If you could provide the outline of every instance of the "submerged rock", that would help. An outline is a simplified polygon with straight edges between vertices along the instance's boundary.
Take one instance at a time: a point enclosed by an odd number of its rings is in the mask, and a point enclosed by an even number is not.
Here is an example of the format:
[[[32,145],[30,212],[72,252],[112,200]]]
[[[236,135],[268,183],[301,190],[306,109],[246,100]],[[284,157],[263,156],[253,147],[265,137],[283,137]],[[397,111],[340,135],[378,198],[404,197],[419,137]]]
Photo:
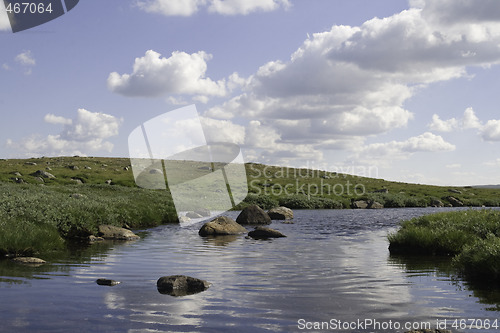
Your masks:
[[[277,207],[269,210],[268,213],[269,217],[273,220],[284,220],[293,219],[293,211],[290,209],[286,207]]]
[[[157,287],[158,291],[162,294],[167,294],[173,296],[183,296],[195,294],[204,291],[210,287],[210,283],[204,280],[182,275],[175,275],[171,276],[165,276],[160,278],[157,282]]]
[[[204,224],[199,231],[199,236],[220,235],[232,235],[246,233],[247,231],[245,228],[232,219],[228,217],[224,216],[219,216],[213,220]]]
[[[195,213],[201,215],[203,217],[210,217],[211,215],[211,214],[210,210],[202,208],[194,210]]]
[[[121,282],[109,279],[104,279],[100,278],[102,279],[97,279],[96,282],[98,285],[109,286],[114,286],[120,284]]]
[[[191,212],[186,213],[186,217],[193,219],[200,218],[204,217],[203,216],[195,212],[191,211]]]
[[[242,210],[235,221],[240,224],[271,224],[271,219],[268,214],[257,205],[251,205]]]
[[[39,258],[33,257],[17,257],[12,259],[14,262],[27,265],[41,265],[46,263],[46,261]]]
[[[112,240],[132,240],[139,239],[140,237],[136,235],[131,231],[127,229],[110,225],[100,225],[99,228],[99,232],[98,236],[99,236],[105,239]]]
[[[249,236],[255,239],[259,239],[276,238],[286,237],[285,235],[278,231],[270,228],[260,226],[255,228],[256,229],[248,233],[248,237]]]

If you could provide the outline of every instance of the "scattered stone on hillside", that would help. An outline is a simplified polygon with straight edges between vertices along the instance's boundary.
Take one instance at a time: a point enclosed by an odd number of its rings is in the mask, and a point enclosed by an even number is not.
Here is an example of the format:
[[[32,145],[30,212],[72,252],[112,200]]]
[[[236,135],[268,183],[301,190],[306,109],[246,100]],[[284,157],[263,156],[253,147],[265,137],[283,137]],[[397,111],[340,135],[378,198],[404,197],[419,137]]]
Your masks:
[[[369,203],[367,201],[363,200],[359,200],[357,201],[353,201],[351,204],[351,208],[354,209],[366,209],[369,205]]]
[[[79,185],[83,184],[83,181],[80,179],[76,178],[72,178],[71,181],[75,182],[78,186]]]
[[[186,217],[193,219],[200,218],[204,217],[203,216],[195,212],[191,211],[186,213]]]
[[[433,207],[444,207],[444,203],[440,200],[436,199],[432,199],[430,205]]]
[[[384,193],[389,193],[389,190],[387,189],[377,189],[379,190],[374,190],[373,193],[382,193],[386,194]]]
[[[286,237],[285,235],[278,231],[270,228],[259,226],[254,229],[254,230],[249,232],[248,235],[249,236],[255,239],[260,239],[277,238]]]
[[[79,170],[79,167],[75,165],[72,165],[68,167],[72,170]]]
[[[27,265],[41,265],[46,263],[46,261],[35,257],[17,257],[12,259],[14,262]]]
[[[113,180],[109,179],[104,182],[108,185],[112,185],[112,181]]]
[[[85,197],[85,196],[79,193],[74,193],[69,195],[71,196],[69,197],[76,199],[81,199]]]
[[[204,291],[210,287],[210,283],[204,280],[182,275],[175,275],[171,276],[165,276],[158,279],[157,283],[157,287],[158,291],[162,294],[167,294],[173,296],[183,296],[195,294]]]
[[[380,203],[376,201],[371,201],[368,206],[367,208],[370,209],[380,209],[385,208],[383,207],[385,206]]]
[[[124,228],[114,226],[110,225],[101,225],[98,227],[99,231],[98,236],[109,240],[132,240],[139,239],[140,237],[136,235],[131,231]]]
[[[203,166],[198,168],[200,170],[212,171],[212,168],[208,166]]]
[[[277,207],[273,208],[268,211],[268,214],[272,221],[273,220],[286,220],[293,219],[293,211],[290,209],[286,207],[280,206],[282,207]]]
[[[211,215],[211,214],[210,210],[202,208],[194,210],[194,212],[202,216],[203,217],[210,217]]]
[[[45,178],[50,179],[57,178],[54,175],[46,171],[42,170],[38,170],[30,175],[32,175],[32,176]]]
[[[454,197],[449,196],[448,198],[447,196],[447,199],[453,207],[462,207],[464,206],[463,202],[462,202],[456,198]]]
[[[89,166],[85,166],[84,169],[90,170],[93,169]]]
[[[25,181],[21,178],[15,177],[10,179],[12,180],[16,183],[21,184],[25,183],[23,182]]]
[[[247,230],[242,226],[232,219],[228,217],[224,216],[219,216],[213,220],[204,224],[199,231],[199,236],[222,235],[233,235],[238,234],[247,233]]]
[[[125,171],[129,171],[129,167],[127,166],[122,169]]]
[[[115,286],[121,283],[121,282],[109,279],[99,278],[101,279],[97,279],[96,282],[98,285],[107,286]]]
[[[243,209],[235,221],[240,224],[271,224],[271,219],[268,214],[257,205],[252,205]]]
[[[17,177],[22,177],[22,174],[19,172],[13,172],[12,174]]]
[[[53,169],[49,167],[46,167],[47,172],[48,171],[51,171]]]
[[[448,189],[449,192],[457,194],[462,194],[462,192],[458,190],[454,189]]]
[[[35,166],[38,164],[35,162],[26,162],[23,164],[31,166]]]
[[[101,167],[107,167],[109,165],[105,164],[101,164]]]
[[[41,177],[35,177],[34,180],[41,183],[45,183],[44,179]]]

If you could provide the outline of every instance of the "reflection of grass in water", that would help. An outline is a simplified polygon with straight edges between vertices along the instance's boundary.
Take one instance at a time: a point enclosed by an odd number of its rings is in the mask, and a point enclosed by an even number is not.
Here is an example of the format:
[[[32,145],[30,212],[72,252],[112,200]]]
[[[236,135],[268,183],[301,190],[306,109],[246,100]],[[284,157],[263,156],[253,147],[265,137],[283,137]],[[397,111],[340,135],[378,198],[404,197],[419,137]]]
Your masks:
[[[461,275],[454,264],[453,259],[448,256],[397,255],[391,255],[388,259],[389,265],[400,267],[405,270],[409,277],[427,276],[435,274],[439,276],[444,276],[450,279],[451,284],[455,286],[458,290],[463,290],[464,287],[472,291],[474,296],[480,299],[480,303],[493,305],[485,309],[492,311],[500,311],[500,286],[489,283],[485,284],[484,282],[470,279]]]

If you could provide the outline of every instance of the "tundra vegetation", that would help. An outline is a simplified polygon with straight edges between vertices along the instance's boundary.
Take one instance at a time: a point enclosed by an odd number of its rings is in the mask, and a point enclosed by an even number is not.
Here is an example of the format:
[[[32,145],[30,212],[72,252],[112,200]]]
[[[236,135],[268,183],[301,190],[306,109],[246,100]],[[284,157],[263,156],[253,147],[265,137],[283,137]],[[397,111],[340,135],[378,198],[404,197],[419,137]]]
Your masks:
[[[62,157],[0,160],[0,253],[7,254],[24,255],[50,252],[64,247],[68,240],[81,239],[91,234],[95,235],[99,225],[104,224],[129,227],[137,229],[151,227],[166,223],[177,223],[178,219],[169,191],[143,189],[136,186],[129,158]],[[249,195],[234,209],[241,209],[246,206],[256,204],[265,209],[281,206],[297,209],[330,209],[349,208],[354,200],[376,201],[387,208],[406,207],[424,207],[437,204],[448,205],[460,203],[464,206],[482,206],[495,207],[500,205],[500,189],[467,187],[444,187],[392,182],[376,178],[376,173],[367,173],[365,178],[345,173],[310,169],[298,169],[247,163],[246,167]],[[189,160],[190,179],[195,179],[207,173],[206,166],[202,165],[198,168]],[[464,252],[462,262],[475,255],[471,248]]]
[[[489,281],[500,284],[500,211],[488,209],[476,210],[472,210],[439,213],[423,216],[402,222],[401,227],[398,231],[387,235],[390,243],[389,250],[394,254],[442,255],[453,257],[453,265],[463,274],[472,280]]]

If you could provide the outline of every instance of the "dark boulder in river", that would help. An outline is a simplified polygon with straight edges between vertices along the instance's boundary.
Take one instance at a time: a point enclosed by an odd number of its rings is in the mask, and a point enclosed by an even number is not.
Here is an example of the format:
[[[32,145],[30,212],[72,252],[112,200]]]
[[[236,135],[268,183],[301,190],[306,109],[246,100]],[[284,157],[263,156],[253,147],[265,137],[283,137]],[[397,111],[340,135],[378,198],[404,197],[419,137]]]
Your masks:
[[[114,286],[120,284],[120,282],[118,281],[107,279],[100,278],[102,279],[97,279],[96,282],[98,285],[109,286]]]
[[[252,205],[243,209],[241,213],[237,216],[236,222],[240,224],[271,224],[271,219],[267,213],[257,205]]]
[[[203,291],[209,288],[210,283],[204,280],[182,275],[175,275],[171,276],[165,276],[160,278],[157,282],[157,287],[158,291],[162,294],[167,294],[173,296],[183,296],[195,294]]]
[[[245,233],[248,231],[244,227],[239,224],[232,219],[228,217],[223,216],[219,216],[213,220],[204,224],[199,231],[199,236],[222,235],[232,235]]]
[[[252,231],[248,233],[248,237],[249,236],[255,239],[262,239],[275,238],[286,237],[285,235],[278,231],[273,229],[260,226],[258,226]]]

